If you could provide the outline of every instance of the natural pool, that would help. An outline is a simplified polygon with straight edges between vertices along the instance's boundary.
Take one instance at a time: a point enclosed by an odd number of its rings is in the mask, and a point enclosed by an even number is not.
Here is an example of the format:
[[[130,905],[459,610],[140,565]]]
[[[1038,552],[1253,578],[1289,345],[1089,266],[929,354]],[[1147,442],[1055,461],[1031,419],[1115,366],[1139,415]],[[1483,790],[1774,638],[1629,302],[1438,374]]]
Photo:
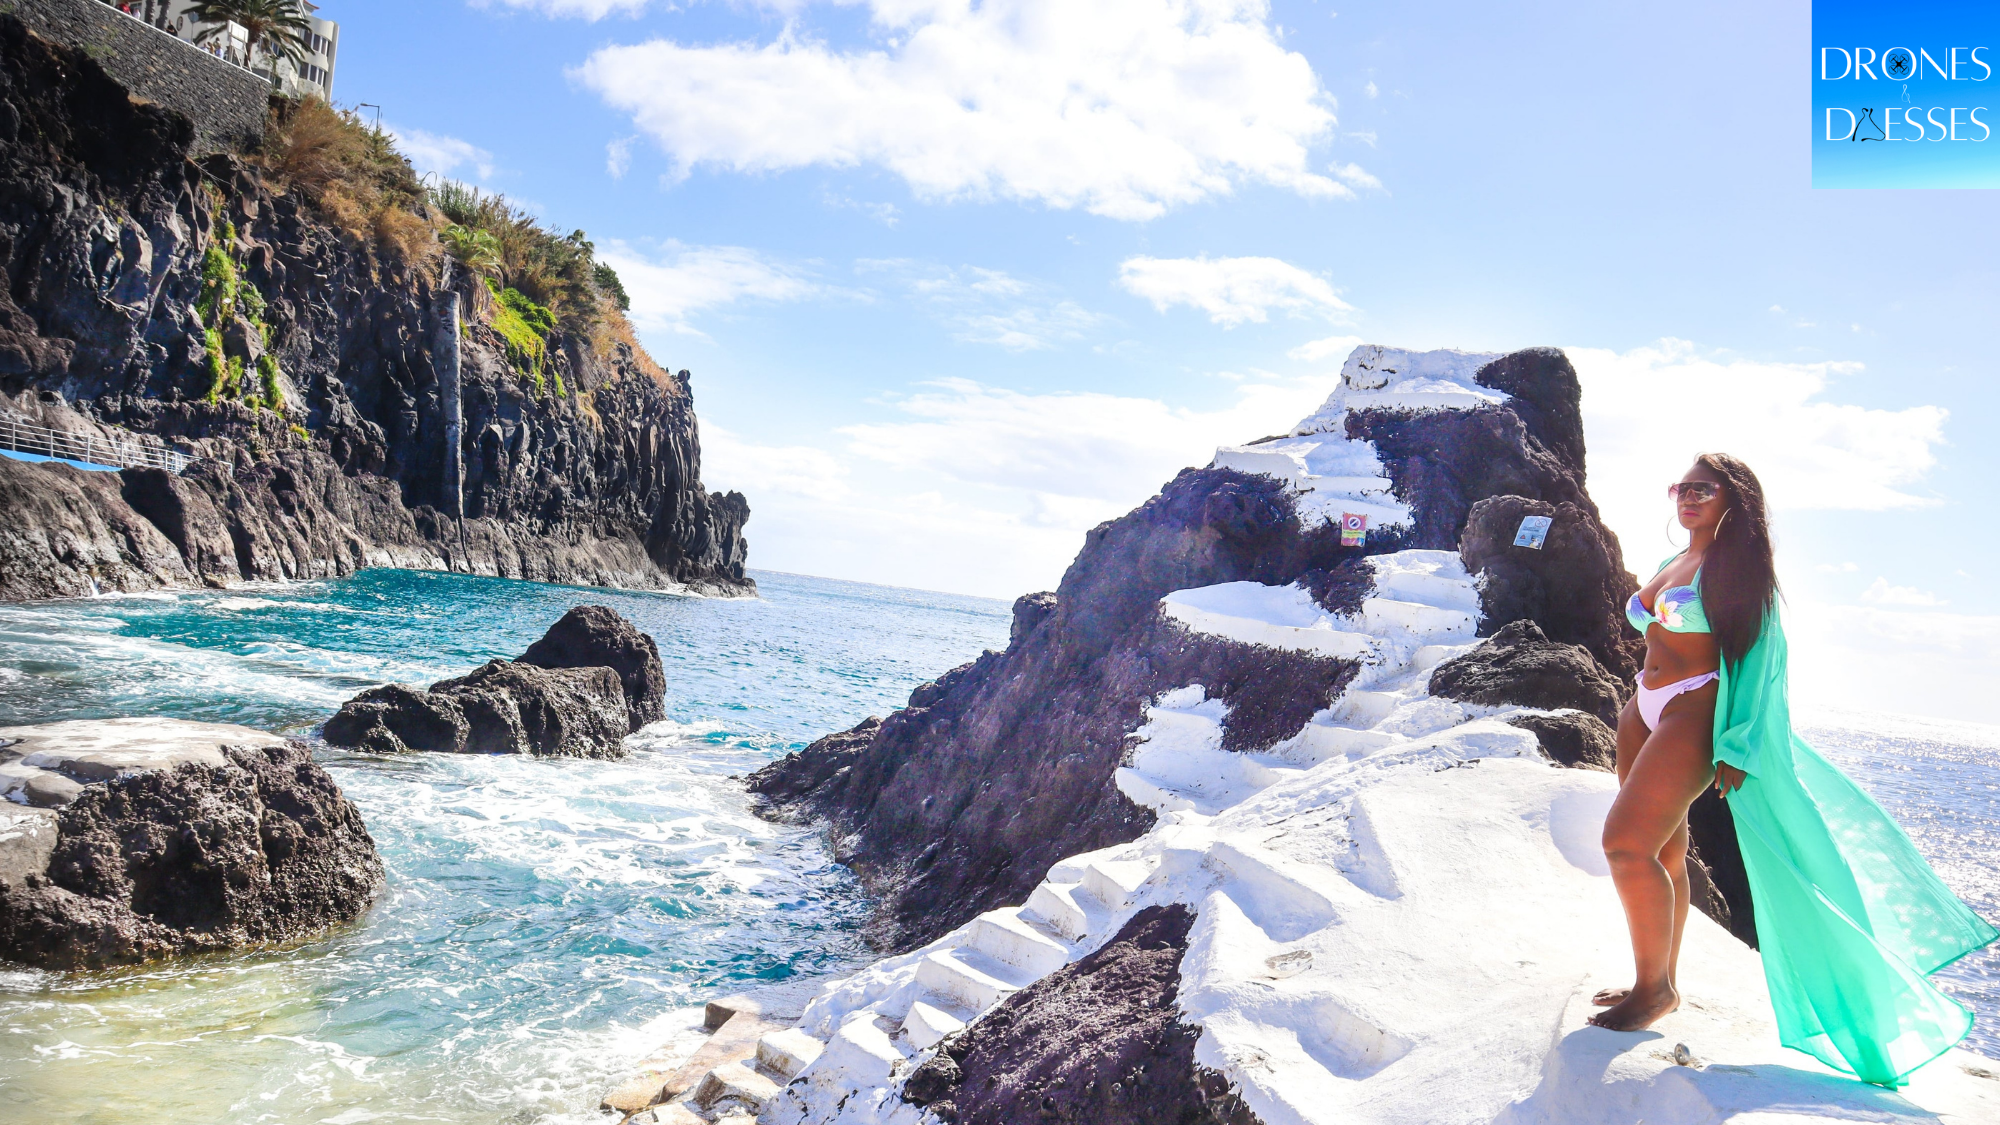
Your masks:
[[[764,572],[760,600],[707,600],[387,570],[274,589],[150,596],[0,607],[0,723],[151,713],[288,730],[312,727],[360,688],[387,680],[427,682],[521,650],[574,603],[610,603],[658,641],[667,671],[669,719],[632,737],[633,756],[619,762],[427,755],[388,759],[328,752],[323,759],[364,815],[388,865],[388,888],[361,926],[295,950],[98,974],[0,973],[0,1120],[30,1122],[602,1122],[595,1102],[630,1062],[689,1024],[688,1005],[754,981],[830,971],[867,957],[857,933],[864,902],[812,834],[756,820],[731,778],[820,735],[901,705],[911,688],[1007,639],[1006,603]]]

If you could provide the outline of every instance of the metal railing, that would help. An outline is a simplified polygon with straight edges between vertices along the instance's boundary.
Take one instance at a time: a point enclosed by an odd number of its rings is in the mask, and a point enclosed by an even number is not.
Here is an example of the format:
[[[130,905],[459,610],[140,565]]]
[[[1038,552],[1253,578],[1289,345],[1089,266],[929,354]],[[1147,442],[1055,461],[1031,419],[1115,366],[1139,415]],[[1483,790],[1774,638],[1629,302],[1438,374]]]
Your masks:
[[[0,448],[57,459],[82,462],[114,468],[158,468],[176,474],[184,472],[195,458],[174,450],[147,446],[135,438],[121,439],[56,430],[7,415],[0,415]]]

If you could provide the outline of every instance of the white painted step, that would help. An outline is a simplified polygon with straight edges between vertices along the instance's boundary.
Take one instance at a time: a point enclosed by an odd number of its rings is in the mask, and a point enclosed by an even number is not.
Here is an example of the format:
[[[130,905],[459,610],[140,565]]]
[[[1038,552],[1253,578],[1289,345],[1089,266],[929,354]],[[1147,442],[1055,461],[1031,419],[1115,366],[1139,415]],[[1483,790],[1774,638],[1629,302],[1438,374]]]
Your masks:
[[[1402,701],[1402,697],[1394,693],[1349,689],[1341,695],[1332,708],[1331,717],[1341,725],[1361,729],[1371,728],[1387,718]]]
[[[886,1085],[905,1058],[883,1030],[874,1023],[873,1014],[863,1009],[851,1014],[834,1035],[812,1067],[814,1076],[837,1076],[841,1083],[852,1089],[862,1089]]]
[[[972,1012],[981,1012],[1037,979],[1036,975],[972,949],[962,947],[929,953],[919,963],[916,974],[917,982],[942,1000],[944,1006]]]
[[[1458,607],[1439,607],[1423,603],[1375,597],[1370,597],[1362,603],[1361,619],[1370,632],[1385,636],[1403,629],[1420,636],[1450,635],[1462,633],[1469,637],[1477,623],[1477,612]]]
[[[966,1026],[965,1022],[938,1008],[922,1001],[915,1001],[902,1024],[902,1029],[910,1045],[917,1050],[924,1050]]]
[[[728,1062],[715,1067],[703,1078],[693,1098],[695,1103],[705,1109],[712,1109],[724,1102],[733,1102],[755,1113],[780,1092],[781,1086],[741,1062]]]
[[[986,912],[973,920],[969,929],[968,945],[1002,962],[1019,968],[1038,978],[1067,964],[1069,957],[1065,946],[1034,928],[1018,908],[1009,907]]]
[[[1090,921],[1084,907],[1077,900],[1076,892],[1080,887],[1079,883],[1045,881],[1037,886],[1022,909],[1023,913],[1045,924],[1066,940],[1076,941],[1090,931]]]
[[[1280,756],[1289,760],[1314,764],[1337,758],[1355,758],[1362,757],[1403,740],[1393,733],[1309,722],[1293,739],[1273,751]]]
[[[1130,906],[1139,889],[1151,874],[1151,869],[1145,862],[1128,860],[1096,860],[1085,866],[1080,889],[1109,910],[1121,911]]]
[[[765,1034],[758,1042],[756,1059],[760,1066],[788,1080],[794,1077],[821,1054],[826,1047],[823,1043],[797,1027]]]

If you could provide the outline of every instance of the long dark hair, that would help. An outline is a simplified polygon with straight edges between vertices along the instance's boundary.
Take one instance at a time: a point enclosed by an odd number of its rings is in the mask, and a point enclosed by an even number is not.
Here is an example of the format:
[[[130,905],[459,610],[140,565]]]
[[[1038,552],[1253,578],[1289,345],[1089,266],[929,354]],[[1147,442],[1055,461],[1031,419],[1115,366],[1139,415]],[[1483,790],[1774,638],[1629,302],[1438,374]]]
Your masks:
[[[1778,590],[1765,496],[1757,477],[1743,461],[1727,454],[1703,452],[1694,461],[1720,478],[1726,508],[1714,540],[1703,558],[1701,597],[1706,616],[1726,662],[1737,665],[1758,641],[1768,612],[1775,606]]]

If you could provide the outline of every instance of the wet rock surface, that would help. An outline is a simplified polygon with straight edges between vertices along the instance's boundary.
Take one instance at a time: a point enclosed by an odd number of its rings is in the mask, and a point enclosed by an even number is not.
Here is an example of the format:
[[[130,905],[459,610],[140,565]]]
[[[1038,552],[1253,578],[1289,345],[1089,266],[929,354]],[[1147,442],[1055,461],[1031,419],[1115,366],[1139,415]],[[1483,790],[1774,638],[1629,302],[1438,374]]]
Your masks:
[[[1628,691],[1582,646],[1551,641],[1536,621],[1519,619],[1504,626],[1472,652],[1442,663],[1432,674],[1429,684],[1430,695],[1481,704],[1524,706],[1547,710],[1575,709],[1593,715],[1608,730],[1614,727]]]
[[[1175,1003],[1181,962],[1194,916],[1179,904],[1141,910],[1102,948],[1022,989],[947,1043],[906,1081],[903,1096],[953,1125],[1003,1125],[1039,1121],[1081,1125],[1249,1125],[1256,1120],[1234,1096],[1221,1076],[1196,1066],[1193,1053],[1200,1029],[1181,1022]]]
[[[226,154],[190,161],[193,131],[186,119],[130,96],[87,55],[42,40],[0,12],[0,260],[10,281],[0,295],[0,408],[55,430],[182,447],[202,459],[183,476],[148,469],[99,474],[0,459],[0,599],[20,600],[121,590],[339,576],[365,566],[427,567],[546,581],[743,594],[755,588],[744,573],[746,500],[704,490],[689,375],[664,372],[627,342],[553,336],[542,376],[515,368],[482,312],[492,300],[462,269],[442,288],[434,265],[417,268],[335,227],[299,192],[270,183],[251,161]],[[205,253],[225,251],[265,302],[269,339],[236,321],[218,327],[236,359],[267,350],[278,362],[279,403],[212,402],[198,301]],[[458,340],[462,487],[448,473],[444,345],[453,335],[446,293],[456,293],[466,327]]]
[[[600,758],[624,757],[624,735],[664,716],[664,673],[654,641],[609,607],[589,605],[573,608],[516,661],[493,660],[466,676],[439,681],[426,690],[393,684],[367,690],[348,702],[323,726],[322,737],[331,745],[381,753],[417,751]]]
[[[112,779],[86,785],[60,810],[7,809],[9,821],[23,821],[0,849],[0,957],[49,968],[68,969],[141,962],[166,956],[299,940],[360,917],[380,889],[384,868],[358,812],[302,743],[279,742],[258,746],[214,745],[217,761],[188,757],[164,768],[120,770]]]

